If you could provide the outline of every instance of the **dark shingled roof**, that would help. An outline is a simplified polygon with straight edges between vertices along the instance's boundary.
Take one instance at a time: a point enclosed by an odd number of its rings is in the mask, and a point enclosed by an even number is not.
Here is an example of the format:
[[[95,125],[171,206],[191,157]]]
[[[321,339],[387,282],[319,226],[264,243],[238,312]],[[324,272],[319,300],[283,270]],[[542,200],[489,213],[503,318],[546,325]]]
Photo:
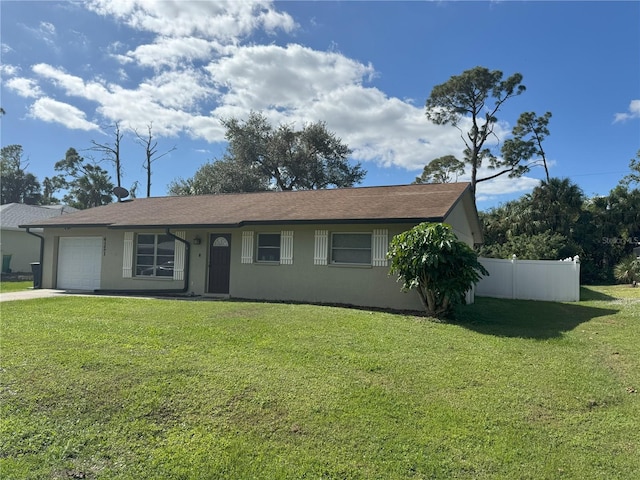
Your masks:
[[[29,223],[38,222],[44,219],[68,214],[78,209],[64,205],[50,205],[44,206],[15,203],[0,205],[0,225],[3,230],[19,230],[19,225]]]
[[[143,198],[115,203],[33,223],[28,226],[39,227],[107,226],[112,228],[143,227],[239,226],[249,224],[342,223],[362,223],[443,220],[467,190],[470,196],[469,183],[451,183],[447,184],[430,184],[298,191]]]

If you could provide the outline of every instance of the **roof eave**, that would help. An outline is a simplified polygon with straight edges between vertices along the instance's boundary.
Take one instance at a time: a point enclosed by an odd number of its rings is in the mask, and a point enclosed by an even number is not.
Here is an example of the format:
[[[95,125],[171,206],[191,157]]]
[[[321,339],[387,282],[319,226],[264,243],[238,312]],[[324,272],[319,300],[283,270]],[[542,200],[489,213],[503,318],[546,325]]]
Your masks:
[[[105,227],[109,228],[110,224],[105,223],[93,224],[85,224],[77,223],[75,224],[26,224],[18,225],[18,228],[22,229],[31,228],[88,228]]]
[[[176,229],[180,228],[187,229],[202,229],[239,228],[247,226],[274,225],[302,225],[325,224],[341,225],[350,224],[403,224],[429,221],[434,222],[443,221],[444,217],[439,216],[437,217],[416,217],[394,218],[365,218],[343,219],[310,219],[290,220],[283,219],[265,220],[255,220],[230,223],[182,224],[64,224],[26,225],[21,225],[20,228],[63,228],[67,229],[74,228],[105,228],[113,230],[142,229],[147,230],[171,228]]]
[[[174,229],[178,228],[189,229],[240,228],[250,226],[273,225],[298,225],[331,224],[339,225],[348,224],[396,224],[411,223],[427,221],[442,221],[443,217],[431,217],[429,218],[389,218],[367,219],[314,219],[288,220],[284,219],[243,221],[234,223],[182,224],[155,224],[153,225],[143,224],[111,225],[106,228],[119,230],[126,229],[157,229],[170,228]]]
[[[484,238],[482,225],[480,221],[474,196],[471,190],[471,186],[472,185],[468,184],[456,200],[451,206],[444,217],[445,218],[451,214],[451,213],[461,201],[465,201],[464,200],[465,195],[469,195],[471,203],[471,207],[473,210],[471,217],[471,220],[477,225],[475,225],[477,232],[479,242],[474,242],[475,244],[480,245],[484,243]],[[477,238],[474,234],[474,240]]]
[[[2,226],[1,229],[3,231],[9,231],[24,232],[24,228],[23,228],[20,226]],[[28,226],[31,228],[36,228],[38,227],[34,227]],[[41,228],[38,229],[41,230]]]

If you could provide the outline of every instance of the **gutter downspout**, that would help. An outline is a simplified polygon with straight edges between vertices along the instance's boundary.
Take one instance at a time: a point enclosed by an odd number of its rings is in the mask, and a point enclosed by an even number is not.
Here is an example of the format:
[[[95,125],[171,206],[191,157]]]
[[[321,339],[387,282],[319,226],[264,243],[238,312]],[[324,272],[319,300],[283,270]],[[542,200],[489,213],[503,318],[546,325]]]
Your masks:
[[[181,238],[170,232],[170,228],[166,227],[165,233],[178,241],[182,242],[185,246],[184,286],[180,289],[166,289],[162,290],[154,289],[98,289],[94,290],[95,293],[114,294],[142,294],[157,295],[187,293],[189,286],[190,250],[191,244],[186,240]]]
[[[34,233],[30,231],[30,227],[26,227],[26,233],[36,237],[40,239],[40,243],[39,262],[40,266],[39,273],[39,277],[36,283],[36,279],[34,277],[34,289],[38,289],[42,288],[42,271],[43,267],[44,247],[44,237],[38,234]]]

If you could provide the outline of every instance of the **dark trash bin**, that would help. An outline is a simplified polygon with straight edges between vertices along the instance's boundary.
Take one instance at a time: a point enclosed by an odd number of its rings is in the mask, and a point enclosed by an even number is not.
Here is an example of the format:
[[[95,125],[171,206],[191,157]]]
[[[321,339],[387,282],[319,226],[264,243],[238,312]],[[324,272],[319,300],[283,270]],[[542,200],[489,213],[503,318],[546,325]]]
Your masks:
[[[6,254],[8,255],[2,255],[2,273],[11,273],[10,262],[11,264],[12,255],[10,254]]]
[[[41,278],[42,274],[41,265],[39,262],[32,262],[34,263],[30,263],[33,276],[33,289],[37,289],[41,288]]]

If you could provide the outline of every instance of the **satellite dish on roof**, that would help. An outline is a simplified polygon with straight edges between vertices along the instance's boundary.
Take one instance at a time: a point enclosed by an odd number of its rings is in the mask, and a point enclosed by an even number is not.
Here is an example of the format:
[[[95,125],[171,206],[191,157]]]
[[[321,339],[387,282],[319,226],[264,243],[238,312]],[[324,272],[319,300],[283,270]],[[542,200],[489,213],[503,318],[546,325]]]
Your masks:
[[[113,193],[117,198],[118,196],[118,201],[122,201],[122,199],[128,197],[129,195],[129,191],[123,187],[117,186],[113,189]]]

